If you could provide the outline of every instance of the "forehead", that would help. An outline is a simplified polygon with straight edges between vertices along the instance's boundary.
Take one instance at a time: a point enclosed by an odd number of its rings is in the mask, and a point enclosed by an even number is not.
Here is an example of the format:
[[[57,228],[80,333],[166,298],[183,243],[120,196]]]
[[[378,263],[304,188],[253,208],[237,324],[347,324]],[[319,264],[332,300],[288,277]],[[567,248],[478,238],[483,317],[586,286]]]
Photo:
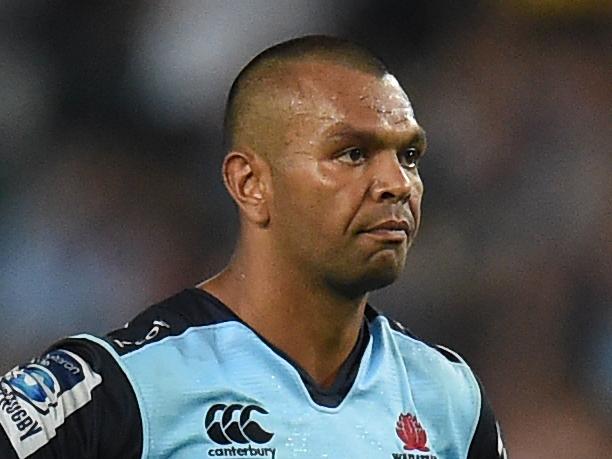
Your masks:
[[[349,126],[356,130],[364,130],[381,133],[419,129],[410,101],[398,82],[392,75],[386,74],[382,76],[376,75],[338,63],[313,61],[294,64],[290,76],[295,90],[290,92],[291,115],[297,120],[298,128],[305,122],[309,124],[312,134],[320,133],[336,125]]]

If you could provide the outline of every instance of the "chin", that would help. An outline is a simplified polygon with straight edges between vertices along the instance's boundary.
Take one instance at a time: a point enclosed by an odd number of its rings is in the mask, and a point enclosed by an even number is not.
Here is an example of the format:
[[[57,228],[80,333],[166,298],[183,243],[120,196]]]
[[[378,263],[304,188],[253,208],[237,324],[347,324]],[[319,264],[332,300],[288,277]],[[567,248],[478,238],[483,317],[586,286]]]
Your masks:
[[[402,253],[392,250],[388,251],[381,251],[372,257],[363,265],[365,269],[360,275],[360,283],[369,291],[380,289],[389,285],[396,281],[405,267],[407,251]]]
[[[375,273],[370,273],[362,278],[359,283],[364,293],[380,289],[385,287],[393,283],[398,279],[401,269],[390,269],[386,270],[381,270]]]
[[[397,280],[402,270],[403,266],[393,265],[369,267],[371,269],[357,273],[351,273],[351,275],[331,282],[337,290],[347,297],[354,298],[361,296],[369,292],[383,288],[391,284]]]
[[[341,266],[336,265],[325,277],[328,284],[335,290],[347,298],[356,298],[369,292],[383,288],[391,284],[397,280],[405,267],[407,251],[394,249],[379,250],[362,258],[358,256],[353,257],[351,263],[347,265],[345,260]]]

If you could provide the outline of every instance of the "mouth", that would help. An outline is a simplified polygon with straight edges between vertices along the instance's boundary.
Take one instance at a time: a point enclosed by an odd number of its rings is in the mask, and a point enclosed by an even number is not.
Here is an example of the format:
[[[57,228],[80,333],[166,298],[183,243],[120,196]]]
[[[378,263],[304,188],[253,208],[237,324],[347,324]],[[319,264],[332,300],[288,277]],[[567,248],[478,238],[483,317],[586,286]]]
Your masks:
[[[389,220],[375,225],[365,230],[360,232],[372,238],[385,242],[393,242],[400,243],[408,240],[411,232],[411,227],[407,221]]]

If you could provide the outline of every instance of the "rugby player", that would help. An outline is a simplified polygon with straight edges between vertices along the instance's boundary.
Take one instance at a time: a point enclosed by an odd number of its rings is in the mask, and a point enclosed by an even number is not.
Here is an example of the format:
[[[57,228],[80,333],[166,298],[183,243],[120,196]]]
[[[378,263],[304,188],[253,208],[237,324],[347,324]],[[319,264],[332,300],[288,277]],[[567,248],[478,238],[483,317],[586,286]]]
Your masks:
[[[423,187],[418,168],[426,147],[425,133],[416,120],[408,97],[380,60],[364,48],[331,37],[309,36],[278,44],[255,57],[234,81],[227,101],[225,128],[227,150],[222,169],[224,182],[239,211],[240,233],[231,261],[220,274],[148,308],[126,326],[103,337],[80,334],[56,343],[42,356],[9,372],[0,382],[0,457],[5,458],[227,458],[500,459],[506,456],[494,414],[479,381],[462,358],[450,350],[425,343],[368,304],[368,293],[396,281],[419,228]]]

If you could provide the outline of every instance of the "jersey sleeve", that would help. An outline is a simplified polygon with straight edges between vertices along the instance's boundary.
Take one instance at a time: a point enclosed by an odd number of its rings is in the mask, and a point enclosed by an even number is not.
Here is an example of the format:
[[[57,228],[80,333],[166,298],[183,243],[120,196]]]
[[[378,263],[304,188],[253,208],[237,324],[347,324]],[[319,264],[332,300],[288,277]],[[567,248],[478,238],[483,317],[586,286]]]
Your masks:
[[[492,407],[486,395],[480,380],[476,377],[481,395],[481,404],[478,422],[471,443],[468,454],[467,459],[507,459],[507,453],[501,435],[499,424],[496,420]]]
[[[99,345],[82,339],[68,339],[55,345],[41,357],[34,359],[29,363],[15,368],[0,378],[0,457],[8,459],[86,458],[123,459],[140,458],[142,447],[142,431],[140,413],[137,401],[128,379],[112,356]]]

